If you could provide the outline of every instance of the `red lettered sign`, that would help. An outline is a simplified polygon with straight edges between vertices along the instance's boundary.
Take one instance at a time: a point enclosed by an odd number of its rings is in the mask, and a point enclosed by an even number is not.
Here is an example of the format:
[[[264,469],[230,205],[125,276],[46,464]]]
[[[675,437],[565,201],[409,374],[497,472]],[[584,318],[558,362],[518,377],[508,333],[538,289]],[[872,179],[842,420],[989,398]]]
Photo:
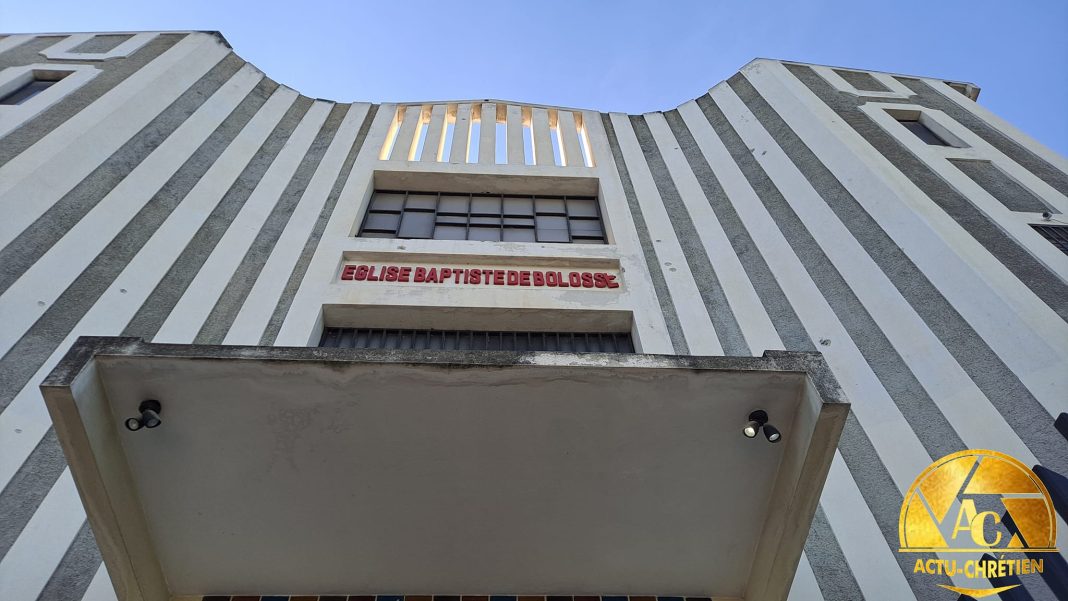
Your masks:
[[[357,264],[347,264],[341,269],[340,280],[381,283],[412,283],[436,285],[472,285],[490,287],[569,288],[602,289],[615,289],[621,287],[616,274],[605,272],[581,271],[561,271],[518,269],[466,268],[439,266],[405,266],[386,264],[379,265]]]

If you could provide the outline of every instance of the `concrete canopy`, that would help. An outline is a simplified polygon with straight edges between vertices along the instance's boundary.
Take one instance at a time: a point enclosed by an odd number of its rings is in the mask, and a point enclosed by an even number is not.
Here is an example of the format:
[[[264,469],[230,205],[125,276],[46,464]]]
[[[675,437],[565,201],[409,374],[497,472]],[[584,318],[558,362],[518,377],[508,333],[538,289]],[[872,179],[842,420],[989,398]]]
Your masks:
[[[41,386],[119,598],[155,601],[184,595],[302,593],[592,593],[702,595],[720,598],[785,599],[849,407],[819,354],[768,351],[763,357],[705,357],[550,353],[388,351],[149,344],[130,338],[82,338]],[[780,445],[742,437],[741,428],[750,410],[763,408],[784,435]],[[162,426],[131,432],[122,426],[145,398],[162,403]]]

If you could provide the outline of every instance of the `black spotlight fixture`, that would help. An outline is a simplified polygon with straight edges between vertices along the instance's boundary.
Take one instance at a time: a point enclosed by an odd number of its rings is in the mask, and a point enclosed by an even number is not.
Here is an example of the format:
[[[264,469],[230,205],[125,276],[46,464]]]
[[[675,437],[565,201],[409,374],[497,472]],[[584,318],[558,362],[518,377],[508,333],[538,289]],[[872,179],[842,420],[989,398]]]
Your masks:
[[[768,423],[768,416],[766,411],[757,409],[750,413],[747,423],[743,428],[743,434],[748,438],[755,438],[762,429],[768,441],[772,443],[776,443],[780,441],[782,436],[779,430]]]
[[[160,417],[161,409],[161,403],[157,400],[149,399],[141,402],[138,408],[141,417],[132,417],[125,420],[125,427],[131,431],[137,431],[144,427],[150,428],[155,428],[161,425],[162,421]]]

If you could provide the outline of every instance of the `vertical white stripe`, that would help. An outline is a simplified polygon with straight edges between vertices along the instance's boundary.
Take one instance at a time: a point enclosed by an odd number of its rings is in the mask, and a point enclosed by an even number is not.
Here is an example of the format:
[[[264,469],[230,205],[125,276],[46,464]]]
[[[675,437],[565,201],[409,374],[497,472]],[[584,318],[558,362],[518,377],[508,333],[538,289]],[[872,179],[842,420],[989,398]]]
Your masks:
[[[708,200],[681,150],[662,113],[647,114],[647,122],[677,190],[689,213],[728,302],[753,356],[760,356],[764,350],[784,348],[764,307]],[[692,101],[679,108],[681,114],[693,116],[700,113],[699,107]]]
[[[906,178],[779,63],[760,61],[744,69],[746,77],[809,148],[820,149],[818,154],[828,168],[1001,359],[1011,369],[1053,416],[1068,410],[1068,399],[1063,391],[1068,387],[1068,372],[1063,368],[1068,354],[1068,325]]]
[[[832,211],[730,87],[717,87],[712,95],[737,132],[779,190],[790,190],[783,196],[914,375],[969,448],[995,449],[1009,454],[1032,466],[1038,461],[941,342],[916,313],[885,274]]]
[[[83,271],[174,174],[264,76],[254,67],[247,64],[202,105],[91,210],[0,296],[0,315],[4,315],[5,327],[0,330],[0,349],[9,349],[45,312],[59,297],[75,277]]]
[[[0,561],[0,599],[7,601],[34,601],[42,591],[80,529],[86,517],[70,471],[65,469],[5,556]]]
[[[825,504],[827,519],[857,583],[867,599],[913,599],[914,595],[895,558],[895,551],[886,545],[882,532],[865,502],[840,452],[835,452],[821,499],[833,501],[833,509]]]
[[[288,106],[283,96],[276,91],[225,150],[86,314],[0,416],[0,476],[0,481],[7,482],[51,425],[37,386],[67,351],[76,338],[83,335],[116,335],[124,329],[167,272],[168,268],[179,255],[281,118]]]
[[[592,111],[585,111],[582,115],[583,122],[587,128],[587,137],[592,150],[597,156],[610,158],[594,164],[593,168],[601,183],[602,216],[609,242],[618,249],[621,266],[627,274],[624,290],[630,306],[634,307],[634,332],[639,351],[645,353],[670,354],[674,352],[664,317],[660,307],[622,183],[600,114]]]
[[[621,152],[623,156],[657,256],[690,352],[694,355],[722,355],[723,351],[710,318],[668,216],[628,117],[614,112],[611,117]]]
[[[109,157],[231,51],[207,34],[191,34],[148,65],[131,76],[0,168],[0,213],[5,216],[0,222],[0,248],[6,245]]]
[[[106,566],[102,563],[90,583],[81,601],[117,601],[117,596],[110,578],[106,570]]]
[[[208,257],[198,271],[154,338],[153,342],[190,343],[211,312],[249,248],[256,238],[300,164],[333,106],[327,102],[315,102],[303,117],[249,196]],[[297,92],[285,89],[283,98],[287,108],[298,98]]]
[[[824,598],[816,580],[813,570],[808,560],[807,555],[803,552],[800,559],[788,597],[788,601],[823,601]]]
[[[323,207],[368,111],[369,104],[351,106],[348,112],[274,248],[271,253],[225,339],[223,344],[258,344],[261,337],[285,288],[290,274],[299,259],[309,235],[313,229]]]
[[[18,34],[14,35],[10,35],[0,40],[0,53],[8,51],[31,40],[37,36],[22,34]]]

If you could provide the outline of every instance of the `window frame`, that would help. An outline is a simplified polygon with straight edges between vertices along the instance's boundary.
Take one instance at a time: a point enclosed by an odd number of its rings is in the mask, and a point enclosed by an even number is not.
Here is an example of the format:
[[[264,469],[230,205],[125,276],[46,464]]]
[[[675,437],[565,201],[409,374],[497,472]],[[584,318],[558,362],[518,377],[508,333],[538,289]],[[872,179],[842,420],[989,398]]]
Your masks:
[[[380,238],[410,240],[441,240],[483,242],[503,242],[557,244],[610,244],[599,197],[587,194],[565,195],[543,194],[433,192],[414,190],[383,189],[372,190],[359,226],[353,237],[360,238]],[[427,237],[401,236],[405,215],[409,211],[416,213],[433,213],[433,226]],[[399,210],[376,209],[375,200],[378,194],[403,195]],[[375,215],[399,214],[396,229],[392,231],[379,227],[368,228],[368,224]],[[441,211],[443,197],[466,197],[466,212]],[[408,201],[411,195],[436,196],[433,211],[422,208],[408,208]],[[530,199],[530,212],[522,215],[509,207],[508,199]],[[439,227],[464,228],[464,238],[435,237]],[[496,212],[480,210],[475,204],[478,198],[494,199],[498,200]],[[562,209],[539,210],[539,201],[561,200]],[[514,238],[527,236],[513,234],[510,240],[507,232],[533,231],[533,240],[518,240]],[[547,228],[538,226],[551,220],[561,218],[563,227]],[[593,213],[577,211],[578,203],[592,203]],[[576,226],[587,223],[597,223],[598,230]],[[566,234],[566,241],[559,235],[549,236],[549,232]],[[572,201],[577,210],[572,213]]]

